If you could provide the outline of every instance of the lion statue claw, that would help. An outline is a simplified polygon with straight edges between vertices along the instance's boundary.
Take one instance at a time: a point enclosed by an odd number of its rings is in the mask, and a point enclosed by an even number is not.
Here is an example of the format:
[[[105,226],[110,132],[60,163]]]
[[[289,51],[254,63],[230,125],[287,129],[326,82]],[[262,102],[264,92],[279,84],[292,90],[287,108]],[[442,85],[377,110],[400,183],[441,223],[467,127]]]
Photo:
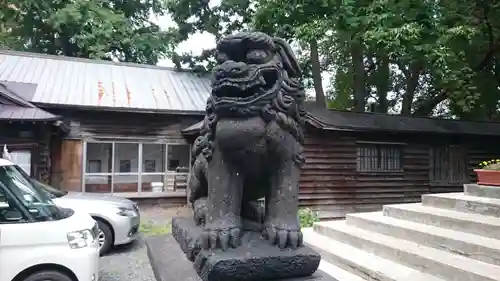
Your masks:
[[[260,223],[263,237],[272,244],[284,248],[296,248],[304,245],[297,215],[298,209],[299,179],[300,169],[304,162],[302,151],[303,136],[302,129],[305,113],[304,107],[305,93],[301,81],[301,71],[290,47],[284,40],[271,37],[261,32],[249,32],[228,36],[217,43],[217,66],[213,69],[212,80],[212,91],[207,103],[206,116],[201,134],[194,143],[192,168],[189,182],[190,196],[196,223],[204,228],[201,237],[201,247],[205,249],[226,249],[240,246],[243,229],[243,220]],[[265,207],[258,201],[264,197]]]

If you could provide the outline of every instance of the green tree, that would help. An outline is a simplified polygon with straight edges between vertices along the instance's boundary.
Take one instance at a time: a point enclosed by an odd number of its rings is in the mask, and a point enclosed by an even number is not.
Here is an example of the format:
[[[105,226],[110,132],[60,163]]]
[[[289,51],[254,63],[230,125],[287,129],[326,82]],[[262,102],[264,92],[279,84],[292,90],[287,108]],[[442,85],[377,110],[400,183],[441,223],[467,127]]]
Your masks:
[[[9,0],[0,2],[0,18],[3,28],[0,38],[1,47],[17,50],[88,58],[103,59],[117,58],[121,61],[154,64],[164,56],[171,56],[179,40],[176,30],[161,30],[159,26],[148,19],[151,13],[162,15],[165,11],[162,1],[148,0],[57,0],[49,1],[27,0]]]
[[[452,116],[467,119],[494,119],[498,114],[499,103],[500,69],[500,5],[498,0],[465,2],[456,0],[436,1],[365,0],[359,1],[305,0],[295,1],[273,0],[222,0],[220,5],[210,5],[210,1],[186,0],[170,0],[169,11],[179,26],[179,35],[182,41],[193,33],[203,31],[214,34],[216,38],[228,33],[249,29],[257,29],[283,37],[292,42],[298,53],[308,82],[316,91],[319,103],[323,103],[322,96],[321,74],[326,72],[334,76],[325,94],[329,106],[334,108],[364,111],[368,102],[375,102],[375,110],[379,112],[394,112],[406,115],[426,116],[436,114],[446,117]],[[188,55],[174,57],[179,65],[186,62],[191,68],[202,64],[203,71],[210,70],[214,50],[206,50],[201,56],[194,58]]]
[[[251,0],[221,0],[218,5],[211,5],[210,0],[168,0],[166,6],[167,10],[178,27],[177,30],[179,38],[183,41],[188,39],[190,35],[200,32],[206,32],[214,36],[217,40],[226,35],[239,31],[248,30],[252,21],[254,12],[253,4]],[[187,66],[196,71],[207,72],[211,70],[215,63],[215,53],[213,48],[207,48],[199,55],[193,55],[192,53],[174,54],[171,58],[177,67]]]
[[[328,1],[323,0],[283,1],[281,0],[258,0],[255,5],[256,9],[254,20],[254,27],[259,30],[282,37],[300,44],[303,49],[307,51],[305,55],[301,57],[306,75],[310,78],[316,95],[316,102],[322,106],[326,106],[326,101],[321,74],[323,70],[321,65],[319,45],[324,35],[324,19],[327,18],[331,11]]]

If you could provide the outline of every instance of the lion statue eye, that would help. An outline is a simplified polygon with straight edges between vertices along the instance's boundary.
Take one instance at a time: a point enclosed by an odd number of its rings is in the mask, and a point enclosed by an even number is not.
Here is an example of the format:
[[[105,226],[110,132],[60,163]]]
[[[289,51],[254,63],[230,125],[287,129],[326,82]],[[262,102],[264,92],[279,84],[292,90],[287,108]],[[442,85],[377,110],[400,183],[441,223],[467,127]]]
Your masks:
[[[249,62],[261,62],[267,59],[268,55],[266,51],[262,50],[252,50],[247,53],[246,57]]]

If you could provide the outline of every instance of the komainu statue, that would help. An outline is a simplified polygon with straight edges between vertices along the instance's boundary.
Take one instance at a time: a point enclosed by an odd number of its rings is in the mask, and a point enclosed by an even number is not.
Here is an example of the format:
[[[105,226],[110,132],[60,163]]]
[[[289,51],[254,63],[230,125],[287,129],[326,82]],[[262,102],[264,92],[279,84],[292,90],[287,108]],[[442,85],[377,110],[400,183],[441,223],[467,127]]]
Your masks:
[[[303,138],[302,128],[305,112],[303,107],[305,95],[301,80],[301,71],[288,43],[281,39],[271,37],[263,33],[242,33],[226,37],[217,44],[217,65],[213,70],[211,95],[207,103],[207,112],[201,136],[196,140],[193,148],[194,162],[191,180],[191,200],[197,222],[203,225],[204,229],[201,240],[203,248],[219,248],[238,247],[244,219],[258,221],[262,220],[264,237],[271,243],[283,248],[288,247],[295,248],[302,245],[302,236],[297,215],[300,168],[304,161],[301,145]],[[265,211],[257,200],[265,197]]]
[[[305,94],[301,81],[301,71],[289,45],[286,41],[258,32],[249,32],[228,36],[217,43],[217,63],[212,72],[212,90],[206,106],[206,114],[201,131],[192,148],[193,159],[189,182],[190,198],[195,218],[174,218],[172,224],[172,235],[195,268],[200,278],[205,281],[275,280],[308,276],[316,273],[321,257],[313,250],[304,245],[298,217],[298,201],[300,168],[305,161],[302,150]]]

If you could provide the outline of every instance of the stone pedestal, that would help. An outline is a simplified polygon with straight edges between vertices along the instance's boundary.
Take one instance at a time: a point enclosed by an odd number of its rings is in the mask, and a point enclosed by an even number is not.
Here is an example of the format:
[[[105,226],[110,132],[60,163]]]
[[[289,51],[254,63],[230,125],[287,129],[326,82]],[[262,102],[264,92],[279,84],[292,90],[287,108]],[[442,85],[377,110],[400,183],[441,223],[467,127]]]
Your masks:
[[[146,240],[149,258],[158,281],[194,280],[213,281],[243,281],[288,280],[292,281],[311,280],[334,281],[334,279],[320,271],[317,271],[321,258],[319,254],[310,248],[305,246],[295,250],[289,249],[280,249],[276,246],[272,246],[266,241],[262,239],[260,233],[255,231],[245,231],[242,240],[242,245],[237,248],[225,251],[219,250],[201,250],[198,239],[202,229],[197,226],[191,218],[174,218],[172,225],[172,235],[165,237],[156,237]],[[247,227],[254,228],[255,226],[247,225]]]
[[[172,235],[168,235],[166,236],[161,236],[151,237],[146,239],[147,252],[155,277],[157,281],[203,281],[196,271],[192,262],[188,260],[184,252],[180,249],[179,245]],[[238,281],[242,280],[263,281],[343,281],[341,280],[337,280],[321,271],[317,270],[312,276],[284,279],[225,279],[210,279],[216,281]]]

